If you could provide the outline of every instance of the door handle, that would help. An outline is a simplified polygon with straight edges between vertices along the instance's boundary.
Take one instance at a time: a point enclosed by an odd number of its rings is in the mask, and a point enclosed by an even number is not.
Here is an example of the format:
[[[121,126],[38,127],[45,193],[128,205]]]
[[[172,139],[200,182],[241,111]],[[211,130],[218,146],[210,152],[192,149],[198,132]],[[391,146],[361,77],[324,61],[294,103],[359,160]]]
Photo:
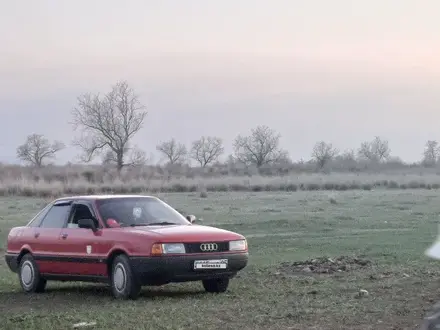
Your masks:
[[[64,239],[66,239],[68,235],[67,233],[64,233],[60,236]]]
[[[36,233],[34,233],[34,237],[37,238],[39,237],[40,233],[38,232]]]

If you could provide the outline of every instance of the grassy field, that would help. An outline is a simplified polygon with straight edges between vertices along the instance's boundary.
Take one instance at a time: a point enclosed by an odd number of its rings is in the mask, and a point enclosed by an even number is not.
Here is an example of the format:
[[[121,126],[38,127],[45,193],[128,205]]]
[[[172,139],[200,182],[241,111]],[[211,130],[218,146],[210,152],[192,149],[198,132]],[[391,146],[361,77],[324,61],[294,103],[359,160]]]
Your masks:
[[[435,301],[440,299],[440,262],[432,261],[423,256],[424,251],[435,240],[440,212],[440,192],[433,190],[408,190],[356,190],[330,193],[322,191],[222,193],[209,193],[207,198],[200,198],[199,193],[159,194],[159,196],[176,207],[204,219],[204,223],[239,232],[248,237],[250,250],[250,265],[232,281],[228,292],[220,295],[206,294],[200,283],[169,285],[158,288],[145,288],[138,301],[115,301],[106,287],[97,285],[70,283],[65,284],[49,283],[47,293],[31,296],[21,293],[16,275],[9,272],[2,257],[0,261],[0,317],[2,329],[66,329],[79,322],[97,322],[93,329],[354,329],[415,329],[420,323],[425,313]],[[4,246],[8,228],[24,223],[44,204],[43,200],[18,197],[0,198],[0,246]]]

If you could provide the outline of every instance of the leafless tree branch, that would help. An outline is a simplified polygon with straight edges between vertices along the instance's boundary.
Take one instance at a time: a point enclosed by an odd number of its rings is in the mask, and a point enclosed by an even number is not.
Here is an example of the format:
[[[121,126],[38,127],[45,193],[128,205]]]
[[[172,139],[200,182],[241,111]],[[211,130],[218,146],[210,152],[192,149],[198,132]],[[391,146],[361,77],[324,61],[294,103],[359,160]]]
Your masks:
[[[321,169],[338,154],[338,150],[336,148],[335,149],[331,143],[327,143],[323,141],[321,141],[316,143],[313,149],[312,153],[312,157],[316,162],[318,166],[319,169]]]
[[[124,152],[125,156],[127,156],[128,160],[129,161],[124,162],[124,166],[138,166],[146,164],[147,160],[146,152],[136,147],[132,147],[134,148],[127,148]],[[112,164],[117,165],[118,159],[117,154],[112,150],[108,150],[104,155],[102,159],[102,163],[105,164]]]
[[[425,148],[423,154],[423,158],[422,162],[424,166],[433,166],[438,162],[440,155],[440,147],[437,141],[433,140],[428,140],[425,145]]]
[[[361,159],[365,159],[374,162],[381,162],[389,158],[391,151],[387,140],[382,140],[380,137],[376,136],[373,141],[369,142],[363,142],[360,147],[358,151],[358,155]]]
[[[87,162],[91,161],[96,155],[104,153],[104,158],[108,160],[113,160],[116,164],[119,172],[123,166],[131,164],[125,162],[124,159],[130,149],[129,143],[133,136],[142,128],[144,120],[147,114],[145,106],[141,104],[138,97],[124,80],[115,84],[109,93],[102,96],[99,94],[94,95],[90,94],[84,94],[78,98],[78,104],[72,113],[74,130],[81,130],[81,136],[75,139],[74,144],[82,149],[83,153],[83,160]]]
[[[221,138],[215,137],[204,137],[204,136],[199,139],[193,142],[190,153],[190,157],[195,160],[199,163],[201,167],[205,167],[210,164],[217,160],[224,152],[223,142]]]
[[[17,148],[17,156],[18,158],[35,166],[41,167],[46,159],[54,158],[56,153],[61,150],[65,148],[64,142],[56,141],[50,144],[49,140],[40,134],[33,134],[28,136],[25,143]]]
[[[160,152],[167,158],[168,164],[172,165],[175,164],[183,163],[187,155],[187,149],[185,145],[180,143],[177,143],[175,139],[173,137],[170,141],[166,141],[159,144],[156,148],[156,150]]]
[[[247,165],[254,165],[258,167],[268,164],[268,165],[282,161],[288,158],[287,151],[283,150],[279,147],[281,136],[267,126],[259,126],[252,130],[250,136],[244,137],[240,135],[234,140],[234,155],[237,160]]]

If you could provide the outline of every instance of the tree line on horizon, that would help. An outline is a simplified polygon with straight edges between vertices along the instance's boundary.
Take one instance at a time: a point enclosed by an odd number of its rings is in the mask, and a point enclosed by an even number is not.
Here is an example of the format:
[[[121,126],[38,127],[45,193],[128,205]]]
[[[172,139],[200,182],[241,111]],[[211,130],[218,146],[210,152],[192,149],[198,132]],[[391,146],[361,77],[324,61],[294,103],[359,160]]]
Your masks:
[[[100,155],[103,164],[114,164],[118,171],[127,166],[145,164],[147,160],[146,153],[139,148],[131,144],[132,138],[142,129],[147,113],[146,108],[140,101],[138,96],[126,81],[120,81],[111,87],[111,91],[104,95],[87,93],[78,97],[77,104],[72,111],[73,119],[71,123],[74,131],[80,133],[73,141],[73,145],[80,148],[82,152],[80,158],[82,162],[88,163]],[[258,167],[292,163],[287,151],[280,146],[281,135],[266,125],[262,125],[250,130],[249,136],[238,135],[233,142],[233,154],[229,156],[228,161]],[[224,153],[224,147],[222,138],[213,136],[203,136],[193,142],[189,148],[185,144],[177,142],[175,138],[159,143],[156,148],[170,165],[183,165],[189,160],[193,160],[202,168],[215,164]],[[348,150],[342,153],[329,142],[320,141],[315,144],[311,153],[311,161],[316,164],[318,170],[322,169],[337,157],[353,161],[361,160],[376,163],[386,162],[391,159],[391,150],[387,140],[377,136],[371,141],[363,142],[357,150]],[[67,146],[61,141],[50,141],[42,134],[35,133],[28,136],[23,144],[16,148],[17,158],[33,166],[42,167],[51,159],[55,158],[57,153]],[[438,162],[440,155],[440,147],[437,141],[431,140],[426,142],[421,163],[425,166],[434,166]]]

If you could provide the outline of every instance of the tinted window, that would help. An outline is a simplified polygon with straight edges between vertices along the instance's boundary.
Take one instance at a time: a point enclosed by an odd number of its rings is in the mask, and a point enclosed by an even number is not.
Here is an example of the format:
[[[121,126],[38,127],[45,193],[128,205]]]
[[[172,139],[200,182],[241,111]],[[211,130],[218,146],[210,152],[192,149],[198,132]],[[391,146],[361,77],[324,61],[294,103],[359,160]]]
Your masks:
[[[49,211],[43,221],[40,227],[47,228],[62,228],[64,225],[66,221],[70,211],[71,205],[54,205]]]
[[[50,209],[51,208],[51,204],[48,204],[39,212],[35,215],[33,219],[29,222],[27,226],[32,227],[38,227],[43,219]]]
[[[131,225],[148,224],[160,222],[168,222],[176,224],[186,225],[190,223],[179,213],[166,203],[158,199],[149,197],[128,197],[124,198],[113,198],[98,200],[97,205],[103,221],[107,221],[109,219],[113,219],[122,225]]]

